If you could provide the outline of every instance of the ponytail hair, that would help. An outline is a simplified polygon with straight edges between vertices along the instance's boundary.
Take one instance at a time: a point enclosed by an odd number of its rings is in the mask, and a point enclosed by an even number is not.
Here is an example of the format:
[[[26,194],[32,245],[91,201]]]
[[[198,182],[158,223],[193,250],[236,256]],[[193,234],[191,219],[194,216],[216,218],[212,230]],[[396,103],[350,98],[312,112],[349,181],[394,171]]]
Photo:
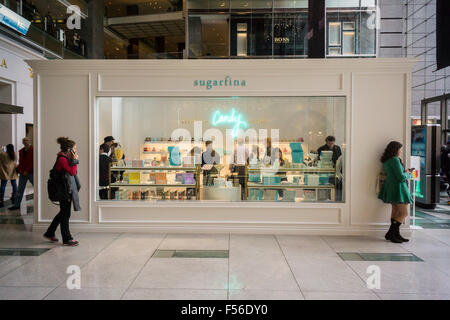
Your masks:
[[[62,152],[66,152],[70,149],[71,149],[76,145],[75,141],[71,140],[67,137],[59,137],[57,140],[57,142],[60,146],[60,148]]]

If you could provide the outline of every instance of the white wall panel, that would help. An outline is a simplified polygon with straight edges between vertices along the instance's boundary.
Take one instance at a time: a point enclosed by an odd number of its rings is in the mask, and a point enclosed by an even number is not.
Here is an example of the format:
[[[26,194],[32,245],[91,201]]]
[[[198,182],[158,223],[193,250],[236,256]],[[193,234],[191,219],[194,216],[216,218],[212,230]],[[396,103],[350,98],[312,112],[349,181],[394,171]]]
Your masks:
[[[39,210],[39,221],[50,221],[60,209],[48,200],[47,187],[47,182],[49,171],[54,165],[59,148],[56,139],[65,135],[76,142],[79,155],[78,175],[81,181],[80,200],[82,211],[72,213],[72,221],[89,221],[89,215],[89,137],[89,74],[71,75],[61,74],[57,75],[40,75],[38,80],[39,100],[38,104],[39,114],[38,130],[39,134],[39,174]]]

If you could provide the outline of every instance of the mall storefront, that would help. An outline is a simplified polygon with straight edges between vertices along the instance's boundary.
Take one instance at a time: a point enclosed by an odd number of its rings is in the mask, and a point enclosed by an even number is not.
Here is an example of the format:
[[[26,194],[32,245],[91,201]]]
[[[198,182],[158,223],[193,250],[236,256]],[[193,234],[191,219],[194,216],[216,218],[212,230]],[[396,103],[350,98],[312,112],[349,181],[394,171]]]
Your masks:
[[[375,193],[377,176],[381,166],[379,158],[386,144],[393,139],[410,146],[410,71],[416,60],[408,59],[374,59],[350,60],[329,59],[325,60],[275,60],[95,61],[30,61],[36,76],[36,180],[37,193],[34,230],[43,231],[59,209],[48,200],[46,188],[48,173],[53,165],[58,148],[55,138],[66,135],[77,142],[80,158],[78,174],[83,186],[80,193],[82,211],[72,213],[72,229],[88,231],[231,232],[264,233],[359,234],[384,230],[389,220],[390,207],[378,200]],[[105,136],[113,136],[119,145],[112,153],[116,159],[107,172],[99,172],[99,148]],[[341,152],[328,151],[316,152],[331,134]],[[108,176],[107,183],[98,183],[101,174]],[[409,148],[405,148],[405,164],[409,163]]]

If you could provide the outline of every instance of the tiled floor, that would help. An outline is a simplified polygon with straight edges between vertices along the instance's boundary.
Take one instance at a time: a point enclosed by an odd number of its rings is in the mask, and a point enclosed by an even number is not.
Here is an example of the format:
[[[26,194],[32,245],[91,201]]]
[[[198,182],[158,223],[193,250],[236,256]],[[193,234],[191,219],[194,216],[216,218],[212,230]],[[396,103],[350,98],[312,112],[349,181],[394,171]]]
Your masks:
[[[169,234],[79,233],[74,235],[81,245],[73,248],[47,242],[38,234],[30,233],[26,224],[0,224],[0,248],[19,249],[51,249],[47,251],[36,250],[37,256],[0,255],[0,299],[294,299],[450,299],[450,229],[431,229],[415,230],[409,243],[397,244],[385,241],[382,237],[265,235],[219,234]],[[71,264],[81,268],[81,289],[68,290],[67,285],[72,275],[66,271]],[[367,268],[374,265],[380,268],[380,289],[369,289],[365,281],[371,276]]]

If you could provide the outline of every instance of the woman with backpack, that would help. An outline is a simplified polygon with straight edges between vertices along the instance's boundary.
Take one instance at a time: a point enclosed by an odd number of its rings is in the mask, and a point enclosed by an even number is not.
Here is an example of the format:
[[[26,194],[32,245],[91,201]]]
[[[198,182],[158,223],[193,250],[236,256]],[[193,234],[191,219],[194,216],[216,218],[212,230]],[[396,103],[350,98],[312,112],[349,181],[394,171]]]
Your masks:
[[[56,142],[60,145],[61,150],[57,155],[57,159],[52,173],[51,174],[51,179],[56,179],[58,186],[58,195],[48,195],[52,199],[57,198],[59,203],[60,209],[59,213],[54,218],[47,231],[44,235],[44,237],[52,242],[56,242],[59,240],[55,236],[56,229],[60,224],[63,244],[69,246],[77,246],[79,243],[72,238],[69,228],[69,221],[71,213],[71,207],[72,203],[75,211],[80,211],[78,192],[81,187],[77,176],[78,156],[76,143],[66,137],[59,137]],[[52,175],[56,175],[57,177],[52,177]]]
[[[392,205],[391,224],[389,231],[385,234],[385,239],[397,243],[408,242],[409,240],[402,237],[399,232],[400,226],[408,215],[408,207],[411,202],[412,204],[412,198],[406,181],[410,178],[411,169],[406,171],[400,158],[402,151],[402,143],[395,141],[391,141],[387,146],[381,158],[381,162],[383,163],[383,169],[386,174],[386,179],[381,188],[378,198],[384,202]]]
[[[0,208],[4,206],[4,196],[8,180],[10,181],[12,187],[12,191],[11,202],[14,202],[15,197],[17,190],[17,186],[16,179],[18,178],[17,171],[17,157],[12,144],[8,144],[0,153],[0,178],[1,182],[0,197]],[[2,151],[5,150],[5,152]]]

